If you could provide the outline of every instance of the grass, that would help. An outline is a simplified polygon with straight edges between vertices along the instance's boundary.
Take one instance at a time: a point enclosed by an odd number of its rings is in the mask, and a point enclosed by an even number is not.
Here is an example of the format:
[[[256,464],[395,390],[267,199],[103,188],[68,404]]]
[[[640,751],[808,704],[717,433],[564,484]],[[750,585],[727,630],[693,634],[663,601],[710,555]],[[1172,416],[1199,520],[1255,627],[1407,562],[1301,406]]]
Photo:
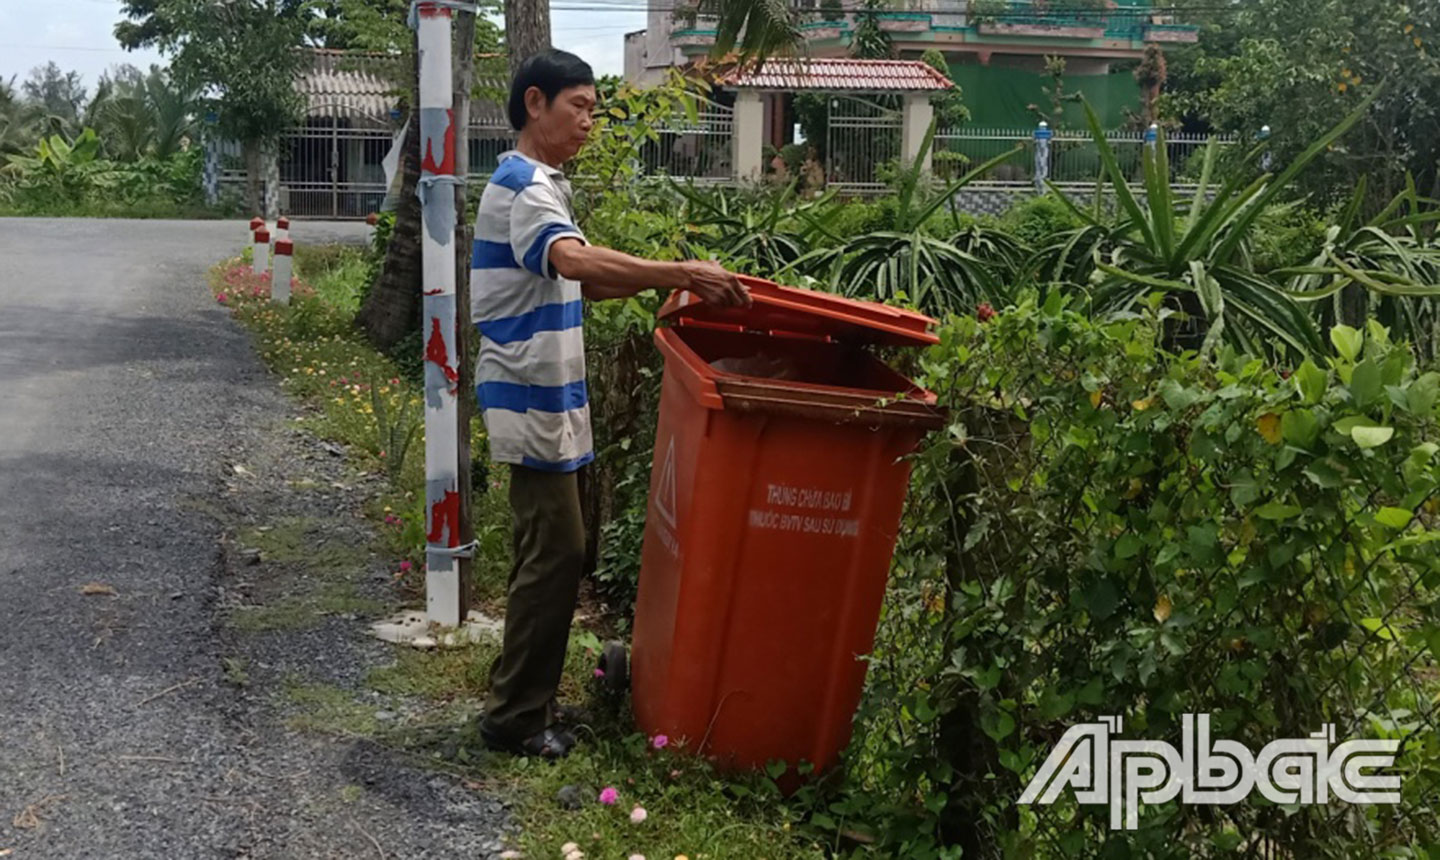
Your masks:
[[[31,199],[19,202],[6,202],[0,199],[0,217],[48,217],[187,220],[210,220],[236,217],[239,211],[232,208],[214,208],[199,204],[183,204],[164,197],[142,199],[128,203],[108,200],[90,200],[78,203],[63,201]]]
[[[349,736],[369,737],[375,735],[379,727],[379,721],[376,717],[379,707],[356,702],[352,693],[333,685],[310,683],[291,677],[284,686],[283,697],[293,712],[287,722],[292,728],[302,731],[319,732]]]
[[[327,533],[322,521],[305,517],[281,518],[270,525],[246,529],[239,534],[241,546],[261,551],[261,561],[282,565],[296,574],[292,581],[296,591],[262,604],[237,608],[227,620],[232,629],[248,632],[260,632],[301,629],[313,626],[326,616],[349,614],[372,616],[382,614],[387,607],[379,601],[360,596],[353,581],[355,575],[365,572],[371,560],[368,547],[339,540]]]
[[[450,650],[395,649],[393,663],[370,671],[363,684],[371,694],[406,703],[406,719],[381,727],[375,705],[337,687],[291,679],[284,691],[292,726],[300,730],[372,737],[420,755],[434,766],[454,771],[517,800],[514,813],[524,828],[518,846],[529,857],[558,856],[560,845],[575,841],[589,857],[710,858],[811,858],[831,855],[804,828],[805,804],[784,801],[765,775],[734,779],[715,774],[704,760],[673,749],[658,749],[632,725],[627,704],[600,695],[594,684],[597,633],[577,628],[572,635],[560,691],[562,701],[587,703],[593,716],[574,755],[560,763],[546,763],[495,755],[483,749],[474,735],[473,719],[488,692],[488,669],[500,646],[492,640]],[[390,475],[389,489],[367,504],[365,512],[378,526],[381,552],[411,570],[396,577],[418,599],[423,593],[424,525],[423,434],[400,464],[381,454],[386,429],[376,417],[372,394],[387,398],[387,412],[394,414],[405,400],[419,405],[418,339],[388,356],[373,350],[351,326],[363,283],[373,264],[362,250],[298,247],[296,268],[302,283],[288,309],[268,301],[268,284],[247,275],[239,259],[220,264],[212,273],[212,289],[253,334],[255,347],[289,393],[313,408],[299,424],[324,439],[345,445],[356,468]],[[314,565],[317,587],[231,618],[241,629],[278,630],[310,624],[324,612],[376,610],[361,603],[336,575],[358,560],[359,548],[321,546],[305,520],[286,520],[243,534],[243,541],[277,562]],[[501,598],[510,567],[509,518],[505,470],[486,471],[483,423],[472,425],[476,457],[473,517],[480,548],[475,566],[475,590],[482,602]],[[583,801],[579,810],[562,809],[555,795],[564,786],[578,786]],[[610,807],[597,801],[601,788],[616,787],[620,803]],[[647,821],[637,825],[629,819],[636,804],[648,811]]]
[[[312,518],[293,517],[282,519],[271,525],[244,530],[239,537],[244,546],[260,550],[262,560],[288,564],[301,564],[320,572],[343,572],[357,570],[367,564],[368,554],[366,547],[338,541],[327,535],[321,522]]]

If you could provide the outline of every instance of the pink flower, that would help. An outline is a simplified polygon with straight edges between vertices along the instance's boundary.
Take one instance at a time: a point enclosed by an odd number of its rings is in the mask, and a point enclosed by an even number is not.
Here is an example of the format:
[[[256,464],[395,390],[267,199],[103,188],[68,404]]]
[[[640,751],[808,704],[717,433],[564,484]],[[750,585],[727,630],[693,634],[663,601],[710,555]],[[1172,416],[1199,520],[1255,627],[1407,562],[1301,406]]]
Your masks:
[[[408,561],[402,561],[400,564],[400,572],[409,572],[412,568],[412,563]]]
[[[661,734],[657,734],[652,740],[652,745],[654,749],[663,749],[668,745],[669,741],[668,736]]]
[[[226,293],[223,292],[218,294],[217,298],[217,302],[222,304],[226,303],[228,298]]]
[[[388,381],[390,385],[398,385],[401,381],[397,378],[392,378]]]
[[[613,787],[607,787],[599,793],[599,803],[606,805],[614,805],[618,802],[619,794],[617,790]]]
[[[630,815],[630,821],[634,824],[639,824],[644,822],[647,818],[648,814],[644,808],[637,805],[633,809]]]
[[[594,677],[599,678],[605,677],[605,671],[597,667],[594,671]]]

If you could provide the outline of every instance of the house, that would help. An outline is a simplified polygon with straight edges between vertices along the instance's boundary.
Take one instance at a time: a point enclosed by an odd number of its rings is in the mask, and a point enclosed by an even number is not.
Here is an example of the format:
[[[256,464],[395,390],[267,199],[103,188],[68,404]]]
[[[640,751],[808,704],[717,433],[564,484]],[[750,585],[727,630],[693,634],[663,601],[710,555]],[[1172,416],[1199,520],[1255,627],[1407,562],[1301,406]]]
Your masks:
[[[1197,41],[1198,29],[1178,24],[1146,0],[901,0],[873,13],[901,59],[917,59],[930,48],[941,51],[949,64],[949,77],[963,89],[974,126],[1023,128],[1035,124],[1028,105],[1048,106],[1046,56],[1065,58],[1064,90],[1083,93],[1109,126],[1119,126],[1140,103],[1140,91],[1131,74],[1116,65],[1141,58],[1148,44],[1171,44]],[[715,20],[700,14],[691,0],[649,0],[647,29],[625,35],[626,79],[642,84],[659,82],[669,66],[684,65],[707,54],[715,44]],[[818,58],[848,56],[856,30],[859,2],[800,0],[807,56]]]
[[[309,48],[309,57],[294,85],[305,103],[303,120],[281,137],[278,149],[278,211],[296,217],[361,218],[380,209],[388,190],[386,162],[409,118],[404,108],[406,77],[400,55]],[[478,97],[472,100],[469,147],[472,176],[487,177],[499,153],[512,147],[514,138],[503,107],[495,97]],[[239,145],[220,142],[218,184],[239,186],[245,180]],[[505,88],[504,69],[497,66],[496,57],[477,57],[477,87],[488,95]]]

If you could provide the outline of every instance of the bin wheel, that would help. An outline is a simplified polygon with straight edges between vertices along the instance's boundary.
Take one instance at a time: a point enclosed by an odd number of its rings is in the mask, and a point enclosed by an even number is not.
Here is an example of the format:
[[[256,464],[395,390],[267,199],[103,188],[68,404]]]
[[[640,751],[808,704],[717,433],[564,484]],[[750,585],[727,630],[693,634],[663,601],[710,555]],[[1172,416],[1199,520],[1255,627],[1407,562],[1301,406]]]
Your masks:
[[[598,668],[604,673],[600,681],[606,691],[618,695],[626,691],[629,685],[628,664],[628,652],[623,642],[613,641],[605,642],[598,660]]]

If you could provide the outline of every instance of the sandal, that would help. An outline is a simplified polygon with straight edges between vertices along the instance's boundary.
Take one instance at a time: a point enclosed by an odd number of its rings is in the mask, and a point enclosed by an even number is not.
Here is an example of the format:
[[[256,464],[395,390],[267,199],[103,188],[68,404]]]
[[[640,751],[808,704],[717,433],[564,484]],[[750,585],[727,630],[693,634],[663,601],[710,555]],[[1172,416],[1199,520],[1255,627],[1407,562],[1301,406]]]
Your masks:
[[[529,738],[518,740],[509,739],[496,734],[482,725],[480,733],[487,747],[493,750],[529,757],[537,757],[552,760],[563,758],[570,753],[576,742],[574,735],[567,729],[560,725],[556,724]]]

